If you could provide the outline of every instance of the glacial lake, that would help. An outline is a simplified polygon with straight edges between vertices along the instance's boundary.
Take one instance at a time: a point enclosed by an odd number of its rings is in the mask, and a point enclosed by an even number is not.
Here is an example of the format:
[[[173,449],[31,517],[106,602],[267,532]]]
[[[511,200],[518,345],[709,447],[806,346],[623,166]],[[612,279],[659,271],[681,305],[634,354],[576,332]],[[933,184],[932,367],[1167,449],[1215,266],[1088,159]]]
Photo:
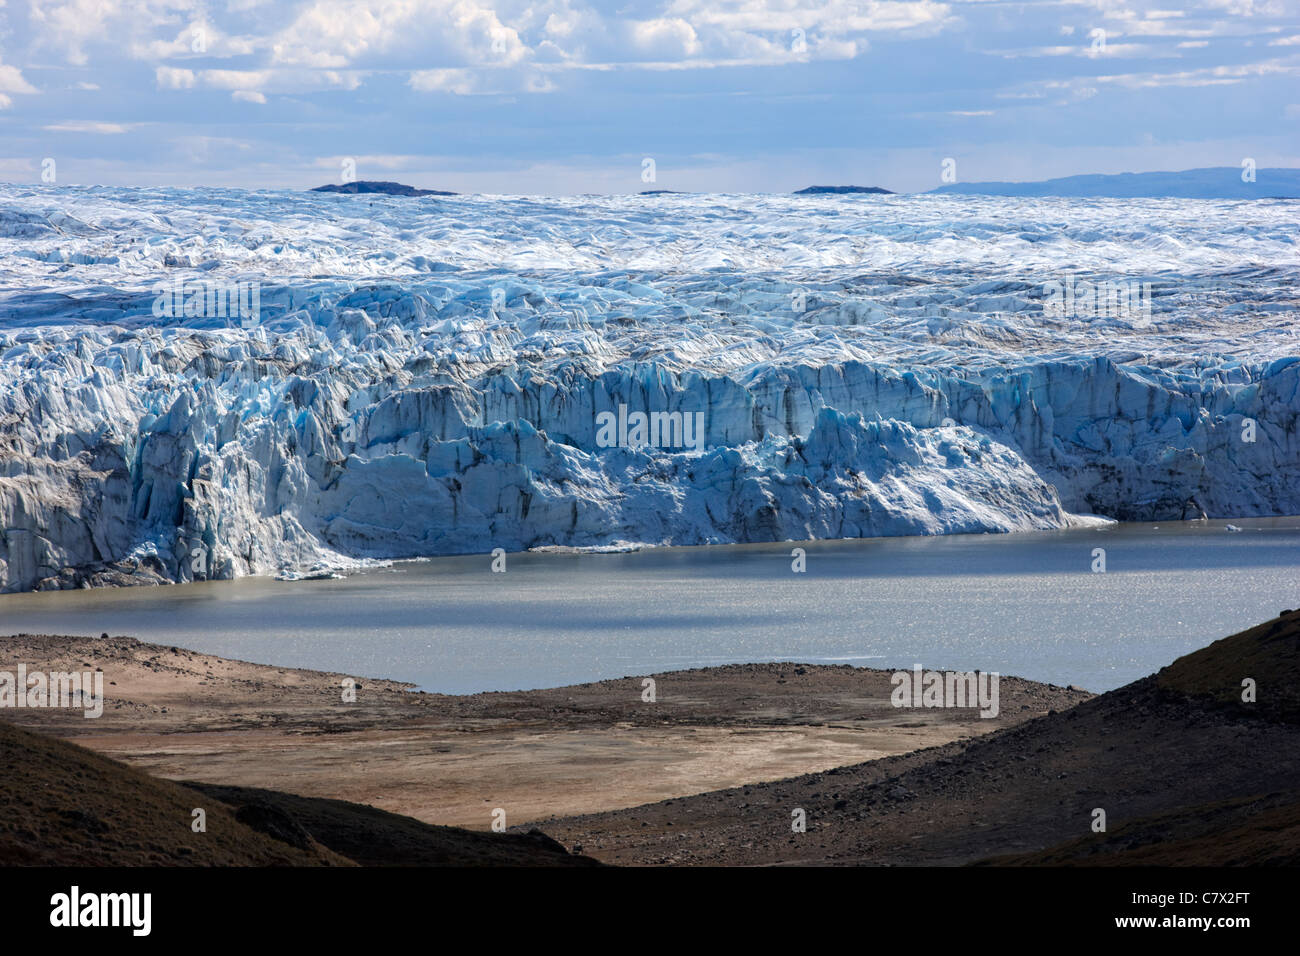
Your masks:
[[[506,573],[492,573],[490,555],[438,558],[350,574],[343,579],[290,582],[255,579],[148,588],[0,595],[0,633],[119,634],[255,662],[409,681],[425,690],[451,693],[543,687],[721,663],[783,660],[895,668],[976,668],[1103,692],[1157,670],[1178,656],[1300,605],[1300,518],[1272,518],[1223,521],[1115,525],[1107,528],[1007,535],[973,535],[656,549],[614,554],[534,553],[508,555]],[[806,549],[806,573],[793,573],[791,549]],[[1106,572],[1093,572],[1095,548],[1105,548]]]

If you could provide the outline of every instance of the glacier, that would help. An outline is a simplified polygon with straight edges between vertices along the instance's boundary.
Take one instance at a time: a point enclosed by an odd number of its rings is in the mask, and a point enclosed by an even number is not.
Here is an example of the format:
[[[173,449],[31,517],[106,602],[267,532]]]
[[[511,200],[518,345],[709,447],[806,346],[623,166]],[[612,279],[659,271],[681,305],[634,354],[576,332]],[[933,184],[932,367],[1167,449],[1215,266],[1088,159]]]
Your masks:
[[[244,190],[0,185],[0,591],[310,574],[397,559],[464,553],[1057,529],[1097,521],[1300,514],[1300,298],[1294,202],[963,197],[711,195],[415,198]],[[1120,314],[1097,306],[1061,315],[1044,309],[1044,286],[1058,282],[1150,284],[1150,314]],[[625,406],[662,424],[702,421],[699,442],[598,441],[598,421]]]

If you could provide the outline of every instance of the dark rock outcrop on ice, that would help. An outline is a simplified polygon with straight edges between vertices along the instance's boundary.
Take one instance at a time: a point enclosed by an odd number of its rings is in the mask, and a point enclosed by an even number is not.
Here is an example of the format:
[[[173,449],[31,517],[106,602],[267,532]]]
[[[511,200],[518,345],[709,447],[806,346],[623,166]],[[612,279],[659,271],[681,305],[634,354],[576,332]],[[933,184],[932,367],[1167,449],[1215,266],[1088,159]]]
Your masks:
[[[423,189],[395,182],[379,181],[355,181],[343,184],[329,184],[317,187],[311,191],[351,194],[377,194],[412,197],[429,196],[452,196],[458,193],[446,191]]]
[[[893,195],[893,191],[878,187],[867,187],[852,185],[845,185],[841,186],[811,186],[795,191],[794,195],[829,195],[852,194],[878,194]]]

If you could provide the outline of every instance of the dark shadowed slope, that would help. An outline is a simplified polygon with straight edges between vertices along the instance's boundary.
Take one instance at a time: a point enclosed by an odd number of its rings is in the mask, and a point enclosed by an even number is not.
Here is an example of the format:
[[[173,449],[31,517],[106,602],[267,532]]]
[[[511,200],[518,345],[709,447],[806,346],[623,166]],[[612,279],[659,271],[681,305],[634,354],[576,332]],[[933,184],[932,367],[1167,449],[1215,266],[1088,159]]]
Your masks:
[[[338,800],[304,797],[274,791],[193,783],[192,788],[244,811],[291,819],[319,843],[361,865],[406,866],[482,866],[487,865],[532,866],[600,865],[592,858],[570,855],[565,848],[539,831],[500,834],[437,826],[368,806]]]
[[[1039,865],[1172,866],[1241,866],[1300,865],[1300,795],[1294,791],[1258,797],[1242,798],[1204,806],[1186,807],[1123,824],[1104,834],[1091,834],[1040,852],[996,857],[981,863],[985,865],[1010,866]]]
[[[778,782],[709,793],[613,813],[551,821],[541,825],[550,835],[608,862],[958,864],[1015,853],[1026,863],[1093,857],[1087,862],[1132,862],[1134,852],[1163,841],[1182,844],[1168,862],[1296,862],[1295,804],[1300,798],[1300,727],[1293,698],[1300,651],[1300,613],[1291,613],[1190,654],[1154,675],[1065,710],[972,740]],[[1241,702],[1241,683],[1248,676],[1258,681],[1258,703]],[[792,833],[791,813],[800,808],[807,814],[807,833]],[[1106,813],[1107,834],[1091,830],[1097,808]],[[1275,850],[1264,850],[1264,839],[1274,839]]]
[[[310,841],[293,847],[238,821],[231,808],[171,782],[160,780],[72,744],[0,723],[0,865],[346,865],[350,862]],[[192,829],[196,807],[206,812],[206,832],[196,833]]]
[[[193,788],[158,779],[80,747],[0,722],[0,865],[229,866],[294,865],[592,865],[591,860],[574,857],[541,835],[483,833],[425,824],[412,819],[343,801],[306,799],[276,792],[211,786]],[[206,833],[191,829],[196,807],[206,812]]]

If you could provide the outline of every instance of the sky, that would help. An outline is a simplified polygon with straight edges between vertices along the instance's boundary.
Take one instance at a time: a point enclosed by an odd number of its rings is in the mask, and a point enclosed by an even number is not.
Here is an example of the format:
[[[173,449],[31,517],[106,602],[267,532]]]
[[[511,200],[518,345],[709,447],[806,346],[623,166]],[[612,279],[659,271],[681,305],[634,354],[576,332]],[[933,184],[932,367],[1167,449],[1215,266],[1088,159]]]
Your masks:
[[[120,185],[201,185],[300,189],[351,178],[389,180],[463,192],[518,194],[628,193],[648,189],[729,192],[785,192],[814,184],[878,185],[901,192],[941,186],[945,164],[958,181],[1036,180],[1065,175],[1223,166],[1300,166],[1300,0],[947,0],[207,0],[0,0],[0,181]]]

